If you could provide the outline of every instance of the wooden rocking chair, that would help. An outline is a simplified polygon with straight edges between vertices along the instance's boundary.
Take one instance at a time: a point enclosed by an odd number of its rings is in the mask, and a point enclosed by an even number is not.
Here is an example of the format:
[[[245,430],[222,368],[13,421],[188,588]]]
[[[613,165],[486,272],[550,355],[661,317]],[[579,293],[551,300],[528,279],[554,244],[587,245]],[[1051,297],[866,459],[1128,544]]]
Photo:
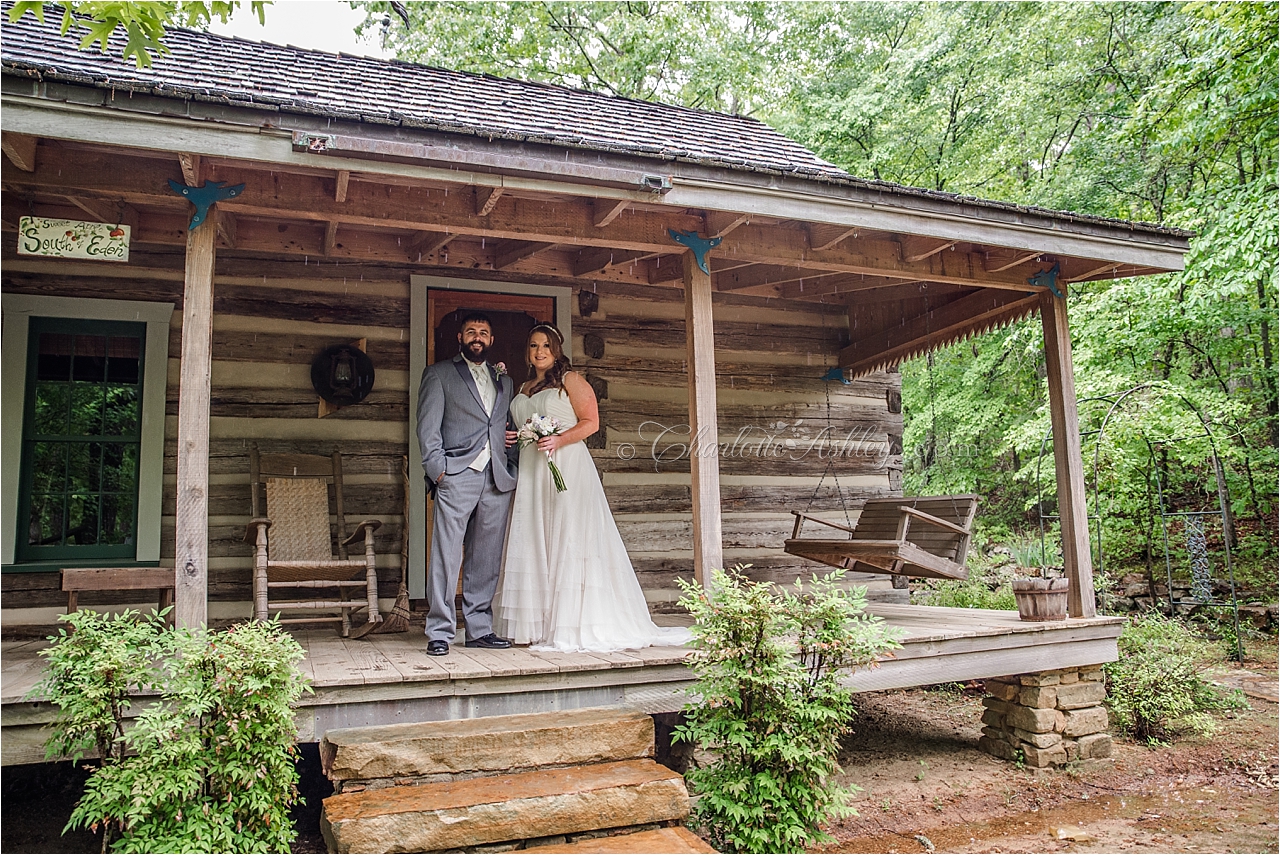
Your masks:
[[[978,501],[976,495],[868,499],[856,524],[853,528],[792,510],[796,519],[791,539],[786,540],[784,548],[787,553],[839,568],[862,572],[880,572],[910,576],[962,580],[968,578],[965,563],[970,541],[970,529]],[[849,533],[847,538],[831,539],[800,538],[801,528],[806,519]]]
[[[266,620],[271,613],[305,611],[325,612],[312,617],[283,618],[281,623],[340,622],[344,638],[351,632],[350,613],[366,608],[368,622],[380,622],[373,532],[382,524],[377,520],[363,520],[348,537],[344,513],[341,453],[335,451],[332,456],[290,454],[259,454],[256,444],[251,447],[250,459],[253,520],[247,525],[245,541],[255,547],[253,587],[255,620]],[[333,556],[328,484],[333,483],[336,507],[337,557]],[[347,547],[363,540],[364,554],[359,558],[348,558]],[[292,599],[273,600],[274,591],[289,588]],[[350,598],[346,589],[365,588],[363,598]],[[264,499],[268,516],[260,514]]]

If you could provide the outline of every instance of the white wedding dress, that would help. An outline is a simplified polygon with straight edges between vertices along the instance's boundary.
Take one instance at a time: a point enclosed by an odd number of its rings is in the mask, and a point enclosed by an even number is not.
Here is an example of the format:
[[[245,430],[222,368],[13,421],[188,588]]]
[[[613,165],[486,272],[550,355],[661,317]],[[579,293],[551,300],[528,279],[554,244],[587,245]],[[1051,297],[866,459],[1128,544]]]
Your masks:
[[[681,645],[692,639],[688,628],[655,626],[607,501],[599,475],[587,447],[580,441],[554,451],[554,458],[568,490],[556,493],[545,454],[531,444],[520,452],[519,471],[500,582],[494,610],[500,634],[537,649],[567,652],[604,652],[660,645]],[[509,408],[517,427],[535,413],[557,418],[565,431],[578,422],[567,394],[555,389],[544,389],[531,397],[519,393]]]

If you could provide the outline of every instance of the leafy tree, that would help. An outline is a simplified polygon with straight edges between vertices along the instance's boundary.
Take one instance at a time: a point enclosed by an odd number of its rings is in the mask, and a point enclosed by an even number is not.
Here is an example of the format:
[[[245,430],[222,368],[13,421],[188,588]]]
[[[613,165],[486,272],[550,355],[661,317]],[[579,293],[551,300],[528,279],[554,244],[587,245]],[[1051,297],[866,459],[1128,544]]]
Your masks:
[[[88,0],[60,0],[55,5],[62,7],[62,33],[85,31],[81,43],[81,50],[96,44],[105,52],[111,35],[119,28],[123,28],[128,38],[123,53],[124,58],[133,57],[138,67],[151,66],[153,53],[164,54],[170,53],[163,43],[165,26],[174,24],[195,27],[207,26],[215,17],[224,23],[242,5],[239,0]],[[18,0],[9,11],[10,20],[15,21],[28,11],[43,23],[45,2],[41,0]],[[265,21],[265,8],[272,0],[251,0],[250,7],[261,23]]]

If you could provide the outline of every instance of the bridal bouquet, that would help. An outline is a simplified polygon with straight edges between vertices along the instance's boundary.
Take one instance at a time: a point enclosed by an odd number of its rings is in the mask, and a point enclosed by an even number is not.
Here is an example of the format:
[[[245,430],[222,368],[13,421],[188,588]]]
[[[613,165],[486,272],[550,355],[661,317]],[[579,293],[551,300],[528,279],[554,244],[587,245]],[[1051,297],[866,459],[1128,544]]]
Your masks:
[[[519,447],[522,449],[531,444],[535,444],[543,437],[561,434],[563,427],[560,422],[555,418],[534,413],[519,430],[517,434]],[[567,490],[562,474],[553,459],[549,451],[547,455],[548,464],[557,492],[563,492]]]

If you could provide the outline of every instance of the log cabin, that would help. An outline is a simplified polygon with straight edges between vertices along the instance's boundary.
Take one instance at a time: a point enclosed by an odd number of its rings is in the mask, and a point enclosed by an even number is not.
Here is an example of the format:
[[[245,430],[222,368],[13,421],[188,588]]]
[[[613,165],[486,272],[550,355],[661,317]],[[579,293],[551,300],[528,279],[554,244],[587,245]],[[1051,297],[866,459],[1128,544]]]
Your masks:
[[[566,351],[599,395],[602,430],[588,441],[651,611],[677,615],[678,578],[705,580],[709,569],[748,563],[753,578],[787,583],[822,568],[782,550],[796,509],[848,523],[867,499],[901,495],[902,427],[899,362],[1035,313],[1042,317],[1065,563],[1072,582],[1069,627],[1025,626],[912,617],[906,590],[885,574],[851,574],[890,620],[918,620],[916,669],[864,678],[863,689],[1099,663],[1115,658],[1116,621],[1095,617],[1066,304],[1073,283],[1181,270],[1190,235],[1164,227],[1020,206],[856,178],[753,118],[616,98],[584,91],[174,29],[150,68],[121,58],[122,39],[101,53],[29,15],[5,25],[0,61],[3,113],[3,439],[0,443],[0,556],[4,628],[51,625],[65,608],[61,568],[175,568],[176,621],[189,627],[250,617],[254,547],[242,541],[250,511],[250,452],[343,455],[347,515],[381,519],[374,546],[384,611],[405,575],[415,607],[422,605],[429,509],[411,417],[423,367],[453,355],[459,313],[478,308],[498,319],[498,359],[522,366],[523,329],[552,320],[566,333]],[[476,715],[670,695],[688,677],[678,659],[655,654],[556,663],[519,651],[500,662],[479,655],[439,674],[388,647],[316,634],[307,667],[319,690],[300,738],[313,739],[331,724]],[[110,473],[86,489],[65,457],[55,477],[35,459],[35,393],[41,361],[76,366],[82,344],[102,348],[136,401],[136,423],[97,444],[116,449]],[[374,367],[373,389],[357,404],[327,407],[311,384],[312,361],[329,346],[359,342]],[[123,259],[65,252],[23,231],[34,221],[83,223],[127,241]],[[15,704],[29,678],[6,672],[5,731],[48,720]],[[137,590],[80,592],[81,606],[145,605]],[[200,211],[180,188],[240,188]],[[441,683],[403,689],[424,671]]]

